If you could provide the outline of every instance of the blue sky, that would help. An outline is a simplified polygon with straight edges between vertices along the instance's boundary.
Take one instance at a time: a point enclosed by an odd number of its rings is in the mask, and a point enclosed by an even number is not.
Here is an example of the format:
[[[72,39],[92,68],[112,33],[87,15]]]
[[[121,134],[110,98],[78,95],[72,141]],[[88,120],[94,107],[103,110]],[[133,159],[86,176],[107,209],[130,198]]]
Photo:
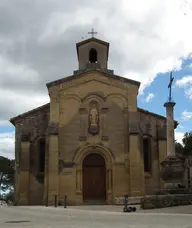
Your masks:
[[[185,60],[184,59],[182,64],[181,69],[177,71],[173,71],[173,75],[174,79],[172,91],[172,97],[176,104],[174,108],[174,114],[175,120],[179,121],[179,125],[177,128],[176,132],[183,133],[187,132],[192,131],[192,98],[186,95],[186,91],[192,87],[192,82],[187,85],[180,88],[178,84],[184,77],[188,77],[192,80],[192,59],[189,58]],[[158,74],[150,86],[145,89],[143,94],[138,97],[138,106],[144,109],[157,113],[161,115],[166,116],[166,111],[163,105],[168,99],[169,92],[168,87],[170,76],[170,72],[163,74]],[[149,94],[153,94],[151,99],[147,103],[146,99]],[[175,138],[181,139],[182,137],[180,133],[179,136]]]

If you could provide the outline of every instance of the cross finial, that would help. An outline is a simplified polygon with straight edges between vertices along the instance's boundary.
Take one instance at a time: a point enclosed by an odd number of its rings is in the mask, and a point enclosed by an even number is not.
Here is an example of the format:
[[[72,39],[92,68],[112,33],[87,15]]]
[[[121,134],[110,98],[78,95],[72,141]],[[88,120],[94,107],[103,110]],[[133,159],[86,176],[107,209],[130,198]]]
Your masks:
[[[94,38],[94,34],[97,34],[97,32],[95,32],[93,28],[92,28],[91,32],[89,32],[87,33],[92,35],[92,38]]]
[[[172,90],[172,85],[174,78],[173,76],[172,78],[172,70],[170,73],[170,81],[168,86],[169,90],[169,102],[171,102],[172,98],[172,94],[171,96]]]

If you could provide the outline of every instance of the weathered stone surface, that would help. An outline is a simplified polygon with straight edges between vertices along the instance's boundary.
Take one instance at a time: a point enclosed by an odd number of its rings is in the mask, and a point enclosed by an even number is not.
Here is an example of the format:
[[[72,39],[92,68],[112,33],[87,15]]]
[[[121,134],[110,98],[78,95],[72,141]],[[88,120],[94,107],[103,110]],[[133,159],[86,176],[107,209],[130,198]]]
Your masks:
[[[29,141],[30,141],[30,133],[25,133],[27,134],[21,134],[21,141],[25,142],[26,140],[26,142]]]
[[[163,181],[168,183],[170,182],[174,183],[174,182],[178,183],[179,182],[183,179],[184,171],[184,165],[183,160],[182,160],[176,156],[167,156],[165,160],[161,163],[162,167],[161,172],[161,177]]]
[[[141,202],[142,197],[128,197],[128,204],[131,205],[140,204]],[[124,197],[115,197],[115,204],[118,205],[123,205],[124,203]]]
[[[165,195],[156,195],[146,196],[141,199],[141,208],[143,209],[147,209],[162,208],[176,206],[187,205],[191,205],[192,203],[192,194],[167,194]]]
[[[47,135],[58,135],[59,133],[59,124],[57,123],[50,123],[48,126],[48,127],[45,133]]]
[[[168,188],[158,189],[153,192],[157,195],[175,194],[192,194],[192,190],[187,188],[182,188],[176,187],[178,188],[173,187],[175,188]]]
[[[53,202],[53,197],[56,193],[61,199],[66,194],[70,204],[82,203],[84,190],[86,186],[83,180],[84,171],[83,162],[85,157],[92,153],[98,154],[104,158],[106,171],[101,176],[105,176],[104,192],[107,194],[101,198],[106,198],[107,204],[122,203],[122,199],[118,198],[128,192],[130,196],[142,196],[155,188],[160,187],[160,168],[159,164],[164,158],[164,145],[166,142],[159,142],[160,138],[158,134],[158,126],[165,130],[165,118],[161,116],[142,110],[137,107],[137,96],[140,83],[111,74],[112,72],[107,70],[107,61],[105,61],[105,70],[89,70],[81,71],[72,76],[53,82],[47,84],[49,94],[51,103],[36,109],[12,119],[11,122],[16,125],[16,162],[21,162],[21,148],[22,134],[30,135],[30,167],[27,167],[28,182],[20,178],[23,188],[24,195],[23,199],[40,204],[46,196]],[[151,173],[144,173],[144,166],[143,142],[144,136],[150,137],[151,146],[148,149],[150,160]],[[90,109],[94,103],[98,112],[96,124],[99,128],[95,128],[95,121],[90,121]],[[84,55],[84,51],[88,53],[87,47],[92,45],[91,43],[87,46],[82,46],[81,53],[80,65],[84,63],[88,55]],[[129,202],[133,204],[141,200],[129,198]],[[44,173],[44,182],[38,175],[40,171]],[[100,47],[99,51],[103,50],[99,43],[95,48]],[[92,127],[90,132],[89,123],[91,122]],[[100,53],[99,58],[105,56]],[[20,191],[16,194],[20,198]],[[164,133],[164,141],[167,137]],[[44,142],[40,144],[40,138]],[[41,145],[46,143],[46,147]]]

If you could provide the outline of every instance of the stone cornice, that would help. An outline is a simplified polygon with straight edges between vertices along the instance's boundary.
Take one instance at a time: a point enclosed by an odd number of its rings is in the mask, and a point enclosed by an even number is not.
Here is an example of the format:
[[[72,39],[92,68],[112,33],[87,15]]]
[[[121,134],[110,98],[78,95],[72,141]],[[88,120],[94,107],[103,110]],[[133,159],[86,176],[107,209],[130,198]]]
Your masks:
[[[113,75],[110,74],[105,71],[94,69],[95,70],[89,69],[91,70],[88,70],[81,72],[78,74],[73,75],[62,78],[58,80],[54,81],[51,82],[46,84],[47,86],[47,88],[49,88],[53,86],[58,85],[62,83],[66,83],[72,80],[77,78],[82,75],[89,72],[89,73],[92,72],[98,72],[102,73],[107,77],[112,79],[119,80],[126,83],[133,84],[139,87],[140,86],[140,82],[133,80],[125,78],[124,77],[113,74]]]

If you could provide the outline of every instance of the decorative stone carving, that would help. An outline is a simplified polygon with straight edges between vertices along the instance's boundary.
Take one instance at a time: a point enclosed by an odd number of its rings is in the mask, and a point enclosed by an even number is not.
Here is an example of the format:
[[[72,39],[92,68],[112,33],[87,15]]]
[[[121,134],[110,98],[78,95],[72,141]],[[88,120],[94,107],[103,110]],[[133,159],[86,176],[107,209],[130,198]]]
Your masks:
[[[89,130],[88,128],[89,133],[95,135],[99,133],[99,113],[96,106],[94,105],[96,104],[93,104],[90,110],[89,115]]]
[[[45,135],[58,135],[59,133],[59,124],[57,123],[53,123],[49,124],[47,129],[45,133],[47,134]]]

